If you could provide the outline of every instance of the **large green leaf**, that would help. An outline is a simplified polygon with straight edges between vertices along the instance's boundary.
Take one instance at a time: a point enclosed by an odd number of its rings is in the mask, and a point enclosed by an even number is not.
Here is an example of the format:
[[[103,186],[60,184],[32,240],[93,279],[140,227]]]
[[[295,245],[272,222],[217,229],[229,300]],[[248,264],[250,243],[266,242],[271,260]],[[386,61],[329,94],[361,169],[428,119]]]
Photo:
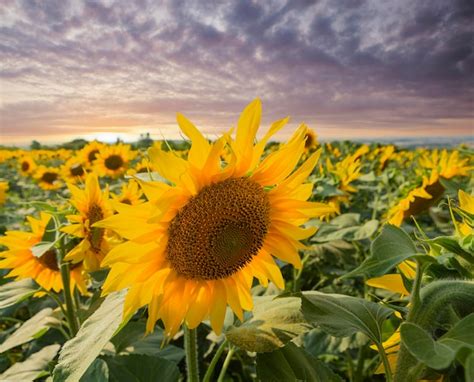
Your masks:
[[[51,327],[60,326],[60,321],[54,314],[53,310],[50,308],[45,308],[25,322],[10,336],[0,345],[0,353],[2,353],[17,346],[33,340],[40,337]]]
[[[311,239],[312,242],[330,242],[336,240],[347,240],[351,241],[356,240],[361,240],[369,238],[376,232],[379,224],[377,220],[370,220],[361,225],[360,220],[360,214],[352,213],[346,213],[335,218],[329,223],[324,223],[319,227],[317,232]]]
[[[142,322],[130,322],[113,337],[111,341],[114,345],[117,354],[142,354],[156,356],[178,363],[182,360],[185,354],[184,350],[182,348],[172,345],[167,345],[162,347],[164,336],[163,330],[159,327],[155,327],[154,332],[145,336],[146,323]]]
[[[103,359],[97,358],[88,368],[81,378],[79,382],[109,382],[109,370],[107,364]]]
[[[254,307],[253,317],[239,326],[232,326],[227,330],[225,334],[228,340],[242,349],[255,352],[268,352],[283,346],[295,337],[308,331],[311,327],[304,318],[300,310],[301,302],[299,298],[292,297],[276,298],[273,296],[262,296],[260,297],[254,297]]]
[[[419,255],[415,246],[412,240],[404,231],[397,227],[387,223],[383,228],[381,233],[373,242],[371,246],[371,255],[358,267],[343,277],[350,277],[356,275],[365,275],[368,277],[375,277],[383,275],[402,262]]]
[[[77,335],[66,343],[61,350],[57,366],[54,370],[53,379],[55,382],[60,381],[77,381],[86,371],[112,337],[122,322],[123,307],[125,295],[125,291],[119,291],[111,294],[103,301],[101,305],[82,325]]]
[[[0,287],[0,310],[5,308],[13,305],[29,297],[39,290],[38,285],[31,279],[26,279],[14,282],[10,282]]]
[[[340,382],[343,380],[331,370],[321,361],[308,354],[304,349],[298,347],[293,343],[289,343],[284,347],[268,353],[261,353],[257,354],[257,358],[256,367],[258,380],[264,382],[278,382],[282,381],[289,382],[295,381],[316,382]]]
[[[23,362],[18,362],[14,364],[8,369],[4,373],[0,374],[0,381],[32,381],[41,376],[47,367],[49,362],[53,360],[57,353],[61,345],[53,344],[55,345],[50,345],[43,348],[39,351],[33,354]]]
[[[131,355],[111,357],[104,357],[109,369],[109,382],[152,382],[161,381],[172,382],[180,380],[180,374],[176,365],[172,362],[155,356],[131,354]]]
[[[400,331],[402,341],[410,353],[416,358],[431,368],[438,370],[446,369],[455,359],[460,349],[466,348],[474,352],[474,313],[467,316],[456,324],[453,328],[436,341],[432,338],[430,334],[414,323],[406,322],[401,325]]]
[[[385,306],[359,298],[344,295],[334,294],[327,294],[309,291],[300,293],[302,300],[302,311],[307,321],[320,327],[331,335],[338,337],[344,337],[349,336],[357,332],[362,332],[373,341],[380,343],[382,339],[382,325],[385,320],[393,311],[393,310]]]

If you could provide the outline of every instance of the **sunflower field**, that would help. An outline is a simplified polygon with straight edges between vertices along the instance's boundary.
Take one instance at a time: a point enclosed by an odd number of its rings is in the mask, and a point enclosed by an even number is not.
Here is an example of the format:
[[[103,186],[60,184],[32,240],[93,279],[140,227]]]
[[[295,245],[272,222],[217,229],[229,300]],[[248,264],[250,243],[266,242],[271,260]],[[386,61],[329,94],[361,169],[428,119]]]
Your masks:
[[[234,127],[211,142],[183,114],[176,117],[184,139],[180,141],[141,141],[135,144],[90,142],[72,148],[67,145],[26,150],[5,147],[0,150],[0,381],[91,381],[95,382],[208,381],[470,381],[474,381],[474,212],[472,146],[429,148],[347,142],[319,143],[315,132],[302,123],[284,143],[271,138],[288,123],[288,117],[274,122],[268,128],[260,127],[261,103],[256,99],[243,110]]]

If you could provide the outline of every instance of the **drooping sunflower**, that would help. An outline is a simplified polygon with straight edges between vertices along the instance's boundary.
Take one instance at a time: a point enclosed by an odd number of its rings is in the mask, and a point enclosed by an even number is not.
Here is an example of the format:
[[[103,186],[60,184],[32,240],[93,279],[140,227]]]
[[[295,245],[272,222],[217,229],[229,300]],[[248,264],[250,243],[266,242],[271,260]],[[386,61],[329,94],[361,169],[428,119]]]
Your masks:
[[[109,200],[108,189],[102,192],[96,174],[91,173],[86,176],[85,188],[81,189],[74,185],[69,183],[67,185],[72,195],[70,202],[76,209],[78,214],[72,215],[68,215],[67,218],[72,224],[61,229],[63,231],[81,239],[81,242],[66,255],[65,259],[74,263],[83,262],[85,270],[92,271],[99,269],[100,263],[110,248],[110,242],[108,239],[106,230],[98,227],[92,227],[93,224],[111,215],[113,211],[110,205]]]
[[[184,322],[191,329],[208,317],[214,331],[220,334],[227,304],[242,321],[244,310],[250,311],[253,307],[250,291],[254,277],[265,287],[270,279],[279,288],[284,288],[284,281],[274,257],[292,264],[299,269],[302,265],[297,251],[304,247],[299,241],[312,235],[316,229],[300,227],[309,219],[332,210],[326,204],[307,201],[312,192],[312,183],[304,183],[318,160],[319,152],[315,153],[295,171],[293,171],[304,151],[306,126],[300,126],[289,141],[277,151],[260,160],[267,142],[271,136],[285,125],[288,118],[273,123],[263,139],[254,144],[261,117],[261,103],[257,99],[245,108],[238,121],[235,138],[226,134],[213,143],[209,142],[193,124],[179,113],[177,118],[181,131],[193,141],[187,160],[157,148],[150,149],[149,154],[153,165],[161,176],[172,183],[139,181],[149,201],[137,206],[118,205],[118,213],[95,225],[113,230],[128,240],[112,249],[102,264],[112,267],[103,287],[103,294],[129,287],[124,309],[124,318],[143,306],[148,305],[147,332],[152,331],[156,321],[161,317],[167,336],[173,336]],[[227,143],[233,152],[228,164],[222,165],[221,154]]]
[[[102,176],[117,177],[123,174],[127,170],[130,160],[133,159],[134,155],[131,150],[129,145],[121,144],[122,143],[106,147],[98,153],[96,159],[94,163],[94,167],[99,175]]]
[[[450,179],[456,176],[464,177],[469,175],[472,168],[469,164],[469,158],[460,159],[458,151],[454,151],[449,154],[445,149],[440,154],[436,149],[430,154],[424,153],[419,160],[422,170],[428,170],[430,175],[424,175],[421,186],[416,187],[409,191],[408,194],[390,209],[387,214],[389,223],[399,226],[402,224],[403,220],[411,216],[415,216],[427,210],[434,205],[443,196],[445,189],[441,182],[441,179]]]
[[[29,155],[23,155],[19,160],[19,167],[21,175],[26,176],[33,174],[37,166],[33,158]]]
[[[86,175],[86,169],[85,171],[86,166],[81,157],[73,157],[68,159],[61,168],[62,175],[66,182],[71,183],[77,183],[77,182],[85,179]]]
[[[40,286],[47,290],[53,290],[58,293],[63,289],[63,285],[56,255],[56,249],[49,250],[40,257],[35,257],[32,252],[31,248],[42,240],[46,228],[52,216],[41,211],[39,219],[28,216],[28,222],[31,228],[31,232],[19,231],[7,231],[5,236],[0,238],[0,244],[4,245],[9,249],[0,253],[0,269],[12,269],[5,277],[15,277],[16,280],[30,278],[34,279]],[[83,265],[79,263],[71,266],[71,289],[78,288],[81,293],[86,294],[87,292],[86,284],[83,275]]]
[[[121,192],[119,195],[111,195],[114,200],[120,203],[131,205],[136,205],[144,202],[145,200],[142,198],[143,194],[138,185],[137,181],[131,180],[127,183],[122,185]]]
[[[38,183],[41,188],[47,190],[54,190],[59,188],[63,186],[63,182],[61,181],[60,174],[60,169],[53,167],[48,167],[41,165],[35,170],[34,176]]]
[[[79,154],[82,158],[83,163],[90,167],[94,162],[97,158],[98,154],[107,146],[102,143],[97,141],[94,141],[90,142],[85,146],[84,147]]]

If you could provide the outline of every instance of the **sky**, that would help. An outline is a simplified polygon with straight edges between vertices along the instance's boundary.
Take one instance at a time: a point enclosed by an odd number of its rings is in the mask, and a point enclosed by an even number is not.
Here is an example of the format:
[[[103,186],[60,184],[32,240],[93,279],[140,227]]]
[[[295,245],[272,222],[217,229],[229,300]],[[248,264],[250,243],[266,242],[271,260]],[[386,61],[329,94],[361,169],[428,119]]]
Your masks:
[[[44,142],[57,142],[77,138],[114,140],[117,136],[132,141],[141,133],[150,132],[153,138],[180,138],[175,112],[183,113],[211,138],[235,125],[241,110],[254,98],[261,98],[263,105],[262,126],[267,127],[272,121],[291,115],[291,123],[281,132],[280,139],[287,136],[303,121],[323,139],[456,136],[473,135],[474,63],[473,40],[474,2],[467,0],[407,0],[391,1],[369,0],[188,1],[180,0],[159,1],[149,0],[128,1],[0,0],[0,144],[25,144],[34,139]]]

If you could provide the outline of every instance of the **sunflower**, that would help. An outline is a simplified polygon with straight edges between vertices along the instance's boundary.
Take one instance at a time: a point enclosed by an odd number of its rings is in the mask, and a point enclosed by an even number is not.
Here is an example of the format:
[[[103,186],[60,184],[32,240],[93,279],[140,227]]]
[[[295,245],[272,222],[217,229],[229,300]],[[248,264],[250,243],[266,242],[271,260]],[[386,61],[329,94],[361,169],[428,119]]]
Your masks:
[[[123,174],[127,170],[129,161],[133,158],[134,154],[130,151],[130,146],[122,144],[115,145],[106,147],[98,153],[95,161],[94,166],[100,176],[104,176],[117,177]]]
[[[68,182],[72,183],[76,183],[81,180],[84,180],[86,175],[85,165],[81,157],[72,157],[61,167],[61,171],[64,179]]]
[[[122,185],[121,192],[119,195],[111,195],[114,200],[120,203],[131,205],[136,205],[144,202],[144,199],[142,199],[143,192],[139,188],[138,183],[134,180],[132,180],[127,183]]]
[[[33,158],[29,155],[25,155],[20,158],[19,163],[19,167],[21,175],[26,176],[33,174],[37,166]]]
[[[462,190],[459,190],[458,193],[459,205],[459,209],[467,215],[463,217],[462,222],[455,225],[461,237],[463,238],[473,234],[473,228],[472,224],[474,213],[474,196],[467,193]]]
[[[312,152],[319,144],[317,137],[317,135],[312,129],[308,128],[306,133],[305,136],[305,152]]]
[[[406,197],[402,199],[388,211],[388,219],[389,223],[400,226],[404,219],[411,216],[415,216],[427,210],[435,204],[443,196],[445,189],[441,182],[441,179],[450,179],[455,176],[468,176],[472,168],[468,163],[468,158],[462,159],[459,158],[459,154],[456,150],[450,154],[445,150],[440,153],[436,149],[429,155],[425,153],[419,158],[419,164],[423,166],[422,170],[429,170],[429,176],[423,176],[422,185],[409,191]]]
[[[0,253],[0,269],[12,269],[5,277],[15,277],[16,280],[30,278],[34,279],[38,284],[46,290],[53,290],[59,293],[63,288],[63,286],[55,249],[48,250],[40,257],[35,257],[31,250],[33,246],[41,241],[47,225],[51,218],[51,215],[41,212],[39,220],[29,216],[27,217],[31,232],[17,231],[7,231],[5,236],[0,238],[0,243],[9,249]],[[71,265],[71,289],[77,287],[82,294],[86,294],[87,290],[83,276],[83,269],[82,264]]]
[[[142,158],[142,160],[137,163],[131,168],[128,170],[127,174],[130,175],[141,174],[145,173],[145,174],[151,171],[153,171],[150,161],[146,158]]]
[[[62,231],[82,239],[80,243],[75,247],[66,255],[65,259],[74,263],[83,262],[85,270],[92,271],[99,269],[100,263],[110,248],[110,244],[107,236],[107,232],[102,228],[92,227],[94,223],[112,215],[113,212],[108,200],[108,190],[102,192],[96,174],[90,173],[86,178],[84,191],[76,186],[69,183],[67,185],[72,195],[71,199],[71,203],[77,210],[79,214],[72,215],[68,215],[67,218],[72,224],[61,229]]]
[[[41,188],[45,190],[54,190],[60,188],[63,184],[60,178],[60,172],[58,168],[52,167],[46,167],[42,165],[36,169],[34,176],[38,183]]]
[[[0,205],[2,205],[5,203],[7,195],[7,190],[8,192],[9,185],[7,181],[0,181]]]
[[[91,141],[93,142],[89,142],[81,151],[79,155],[83,158],[82,159],[83,163],[85,163],[89,166],[91,166],[97,158],[98,154],[107,146],[97,141]]]
[[[312,235],[316,229],[299,227],[311,218],[332,210],[325,204],[306,201],[312,193],[312,184],[303,184],[318,160],[319,152],[313,154],[296,171],[292,172],[304,151],[306,126],[300,126],[289,141],[277,151],[260,160],[268,139],[286,124],[288,118],[273,123],[263,139],[254,145],[261,115],[261,103],[257,99],[245,108],[238,121],[235,139],[227,133],[213,143],[209,143],[197,128],[179,113],[177,119],[182,132],[193,141],[187,160],[155,147],[149,150],[152,163],[162,177],[171,183],[139,181],[149,201],[137,206],[117,205],[118,213],[95,225],[113,230],[128,240],[111,250],[102,264],[112,267],[103,287],[103,294],[129,287],[124,308],[124,318],[148,304],[147,332],[152,331],[159,317],[164,322],[166,336],[173,336],[184,322],[191,330],[208,317],[215,333],[221,332],[227,304],[242,321],[244,310],[251,311],[253,306],[250,290],[254,277],[265,287],[270,279],[279,288],[284,288],[284,280],[273,256],[300,268],[302,264],[298,252],[303,246],[299,241]],[[222,165],[221,155],[226,144],[231,148],[232,156],[226,165]]]

